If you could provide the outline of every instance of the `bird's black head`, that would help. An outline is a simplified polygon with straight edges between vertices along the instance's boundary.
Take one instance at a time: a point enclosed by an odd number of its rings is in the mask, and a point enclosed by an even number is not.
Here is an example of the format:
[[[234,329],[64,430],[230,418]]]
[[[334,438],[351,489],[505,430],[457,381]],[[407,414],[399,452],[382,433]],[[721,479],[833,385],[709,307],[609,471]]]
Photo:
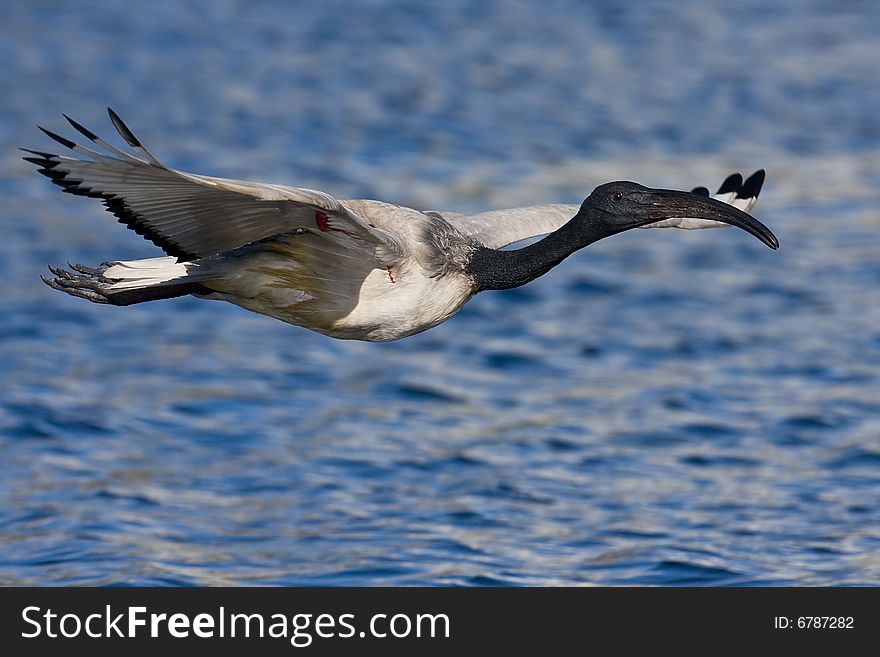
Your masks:
[[[748,214],[726,203],[693,193],[673,190],[651,189],[630,181],[619,181],[604,184],[596,188],[582,204],[578,216],[586,225],[605,232],[604,237],[673,217],[682,217],[714,220],[736,226],[752,234],[773,249],[779,248],[778,240],[768,228]]]
[[[516,250],[504,251],[478,247],[472,254],[466,268],[473,278],[474,290],[507,289],[522,285],[544,274],[574,252],[608,236],[670,218],[693,218],[717,221],[739,227],[754,235],[772,249],[778,248],[778,241],[769,229],[751,216],[733,206],[697,193],[648,188],[633,182],[619,181],[601,185],[593,191],[570,221],[538,242]]]

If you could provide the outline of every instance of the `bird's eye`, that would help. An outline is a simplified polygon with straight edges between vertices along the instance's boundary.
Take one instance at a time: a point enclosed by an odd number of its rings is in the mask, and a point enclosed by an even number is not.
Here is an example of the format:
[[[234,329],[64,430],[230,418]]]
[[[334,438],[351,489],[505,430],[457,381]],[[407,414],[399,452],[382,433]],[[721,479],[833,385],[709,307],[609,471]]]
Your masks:
[[[616,201],[620,201],[622,198],[622,193],[620,192],[616,192],[612,194],[612,200]]]

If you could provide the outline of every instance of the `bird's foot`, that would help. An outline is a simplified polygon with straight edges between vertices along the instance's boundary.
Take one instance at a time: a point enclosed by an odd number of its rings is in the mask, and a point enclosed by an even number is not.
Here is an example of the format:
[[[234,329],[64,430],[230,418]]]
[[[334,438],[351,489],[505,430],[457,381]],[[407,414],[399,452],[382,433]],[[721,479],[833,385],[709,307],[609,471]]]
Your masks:
[[[83,298],[95,303],[107,304],[111,303],[107,294],[107,290],[115,281],[103,275],[109,265],[109,262],[99,267],[91,267],[81,264],[67,263],[73,272],[57,267],[48,266],[54,278],[41,277],[44,283],[53,288],[75,297]]]

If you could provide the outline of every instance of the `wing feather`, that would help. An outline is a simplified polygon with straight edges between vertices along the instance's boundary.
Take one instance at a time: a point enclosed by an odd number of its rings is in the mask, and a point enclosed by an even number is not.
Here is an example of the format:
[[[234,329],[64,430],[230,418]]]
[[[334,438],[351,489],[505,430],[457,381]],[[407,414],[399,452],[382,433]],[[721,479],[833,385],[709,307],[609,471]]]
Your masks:
[[[578,205],[551,204],[539,206],[524,207],[490,211],[468,216],[458,215],[443,212],[442,216],[462,233],[476,239],[487,247],[497,249],[527,239],[555,231],[574,216],[579,209]]]
[[[366,251],[386,266],[395,263],[405,256],[405,245],[391,233],[372,226],[331,195],[315,190],[203,176],[177,171],[162,164],[147,150],[114,112],[109,110],[111,121],[126,142],[140,157],[136,157],[110,144],[68,117],[74,129],[111,155],[106,154],[77,144],[50,131],[41,128],[48,136],[88,160],[35,151],[27,151],[38,156],[25,158],[40,167],[38,171],[72,194],[100,198],[119,221],[153,242],[168,254],[183,260],[192,260],[218,254],[266,238],[300,229],[319,234],[324,238]]]

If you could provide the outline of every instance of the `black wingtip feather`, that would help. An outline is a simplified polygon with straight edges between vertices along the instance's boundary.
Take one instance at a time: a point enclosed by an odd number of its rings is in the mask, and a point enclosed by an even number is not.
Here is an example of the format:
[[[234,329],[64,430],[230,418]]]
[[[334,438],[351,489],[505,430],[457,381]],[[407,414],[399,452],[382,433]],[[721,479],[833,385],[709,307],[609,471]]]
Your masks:
[[[19,150],[39,156],[46,159],[56,157],[56,155],[51,153],[43,152],[30,149],[22,147],[19,147]]]
[[[32,153],[40,157],[24,157],[21,159],[34,164],[38,167],[37,172],[40,174],[49,178],[55,183],[64,188],[63,191],[68,191],[68,188],[77,184],[65,180],[67,173],[55,169],[60,163],[57,155],[35,151],[24,148],[19,149],[25,152]]]
[[[733,192],[739,192],[742,186],[743,179],[740,173],[734,173],[727,177],[716,193],[719,194],[725,194]]]
[[[189,253],[175,243],[143,224],[141,217],[127,207],[123,199],[115,195],[98,192],[83,186],[81,180],[67,179],[68,172],[58,169],[61,162],[56,155],[23,148],[21,150],[39,156],[22,158],[38,166],[37,172],[45,176],[67,193],[75,195],[101,199],[107,210],[116,217],[118,221],[153,243],[169,255],[176,257],[181,261],[190,261],[199,258],[196,254]],[[67,146],[65,139],[41,128],[47,135]],[[76,144],[69,142],[71,147]]]
[[[135,148],[142,148],[142,145],[120,118],[109,106],[107,109],[111,120],[119,133],[129,145]]]
[[[702,186],[691,189],[691,193],[701,196],[705,197],[709,197],[710,193],[708,188]]]
[[[762,188],[765,178],[765,171],[761,169],[752,174],[743,184],[742,188],[736,197],[743,199],[757,198]]]
[[[70,124],[71,126],[87,138],[96,143],[99,139],[96,135],[77,122],[75,121],[65,114],[61,114]]]
[[[75,143],[40,126],[37,126],[42,132],[54,140],[68,148],[73,149],[76,147]]]
[[[23,157],[22,159],[28,162],[32,163],[41,167],[43,167],[47,164],[47,160],[45,158]]]

